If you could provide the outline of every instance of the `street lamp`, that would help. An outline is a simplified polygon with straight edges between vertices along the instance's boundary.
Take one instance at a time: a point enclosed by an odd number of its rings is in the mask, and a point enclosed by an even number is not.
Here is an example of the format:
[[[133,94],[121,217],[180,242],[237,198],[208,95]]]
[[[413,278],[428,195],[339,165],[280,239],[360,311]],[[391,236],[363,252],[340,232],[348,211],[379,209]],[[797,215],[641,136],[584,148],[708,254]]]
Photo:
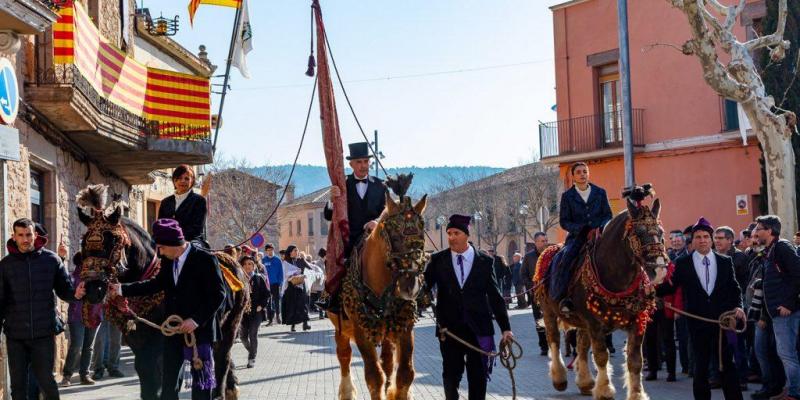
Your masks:
[[[443,248],[443,227],[447,219],[444,215],[441,215],[436,218],[436,222],[438,226],[438,228],[440,232],[440,248]]]
[[[527,243],[527,239],[526,220],[529,213],[529,208],[527,204],[522,204],[519,208],[519,214],[521,215],[522,221],[523,240],[524,245],[523,248],[526,248]]]
[[[480,251],[481,245],[481,239],[480,222],[482,219],[482,213],[479,211],[475,211],[473,215],[473,219],[476,223],[476,229],[478,237],[478,248]]]

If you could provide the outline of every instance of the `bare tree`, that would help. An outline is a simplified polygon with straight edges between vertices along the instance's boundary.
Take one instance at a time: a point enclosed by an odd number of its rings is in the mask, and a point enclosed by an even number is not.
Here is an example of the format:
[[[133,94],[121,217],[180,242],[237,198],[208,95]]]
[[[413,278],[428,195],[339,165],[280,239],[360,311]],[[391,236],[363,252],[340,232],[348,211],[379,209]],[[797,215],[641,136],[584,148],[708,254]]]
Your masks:
[[[735,5],[725,6],[718,0],[667,0],[686,15],[692,32],[692,38],[682,46],[683,54],[695,55],[700,62],[705,80],[709,86],[722,96],[740,103],[763,149],[767,179],[768,208],[770,213],[779,215],[788,232],[795,232],[797,228],[794,164],[795,159],[790,137],[796,132],[796,114],[778,107],[772,96],[767,93],[753,59],[753,52],[760,49],[768,49],[772,62],[779,62],[784,59],[791,42],[783,39],[787,16],[787,0],[779,0],[779,9],[777,29],[774,33],[743,42],[738,40],[733,31],[735,25],[746,4],[746,0],[740,0]],[[721,62],[718,53],[726,53],[731,58],[727,63]]]
[[[207,194],[209,205],[209,214],[207,220],[208,239],[212,247],[219,248],[229,243],[236,244],[248,239],[267,219],[275,209],[277,201],[277,192],[280,186],[274,182],[281,182],[281,177],[275,168],[263,168],[259,171],[270,171],[255,174],[248,172],[253,170],[245,160],[221,157],[211,167],[206,179],[211,179]],[[278,240],[277,213],[268,222],[262,233],[268,240]]]

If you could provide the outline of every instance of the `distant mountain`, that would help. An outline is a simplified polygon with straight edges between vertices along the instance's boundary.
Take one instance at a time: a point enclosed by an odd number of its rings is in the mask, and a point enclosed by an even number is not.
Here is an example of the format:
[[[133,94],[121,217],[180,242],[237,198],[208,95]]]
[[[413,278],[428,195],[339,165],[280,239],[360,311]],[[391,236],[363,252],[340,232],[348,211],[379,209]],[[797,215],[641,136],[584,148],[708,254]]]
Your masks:
[[[501,172],[503,168],[480,166],[459,167],[454,166],[430,167],[411,167],[390,168],[386,170],[390,174],[414,172],[414,181],[412,187],[412,194],[427,193],[431,195],[454,184],[462,184]],[[309,193],[326,186],[331,185],[326,167],[309,165],[297,165],[292,180],[295,186],[295,197]],[[279,184],[284,185],[292,165],[279,165],[277,166],[264,166],[249,169],[251,173]],[[380,173],[381,179],[384,173]],[[351,173],[348,168],[347,173]]]

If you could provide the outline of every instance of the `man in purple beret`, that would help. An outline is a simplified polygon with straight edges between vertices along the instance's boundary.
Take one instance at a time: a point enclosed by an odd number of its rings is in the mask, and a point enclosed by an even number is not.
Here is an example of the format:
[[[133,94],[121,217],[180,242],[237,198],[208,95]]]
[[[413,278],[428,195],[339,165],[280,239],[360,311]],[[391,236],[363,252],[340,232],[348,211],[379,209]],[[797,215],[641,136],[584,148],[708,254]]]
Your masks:
[[[199,370],[192,368],[192,400],[211,399],[212,391],[216,385],[213,367],[212,346],[221,336],[217,312],[223,303],[225,296],[225,287],[217,258],[208,252],[186,241],[178,222],[172,219],[159,219],[153,225],[153,236],[157,252],[161,258],[161,267],[159,273],[149,280],[120,285],[116,284],[112,285],[112,290],[125,297],[151,295],[163,290],[165,294],[164,303],[167,315],[177,315],[184,320],[179,329],[183,333],[195,333],[199,356],[203,362],[203,368]],[[181,368],[185,360],[192,361],[193,351],[185,346],[183,335],[175,335],[167,338],[164,345],[161,400],[176,400],[182,384]]]
[[[716,321],[723,312],[734,311],[736,318],[743,321],[745,317],[740,294],[740,288],[735,278],[734,267],[730,257],[712,252],[712,237],[714,229],[708,220],[702,217],[691,227],[691,238],[693,245],[693,251],[674,260],[675,269],[671,278],[657,288],[657,295],[661,297],[675,292],[678,288],[682,288],[684,307],[686,312]],[[688,317],[687,322],[690,336],[691,350],[694,360],[693,395],[696,400],[711,400],[711,393],[709,382],[709,367],[712,357],[719,357],[716,353],[718,348],[722,349],[722,370],[721,374],[723,395],[726,400],[739,400],[743,398],[739,382],[736,365],[733,361],[733,350],[730,345],[736,335],[722,335],[723,344],[720,348],[719,325]]]
[[[493,316],[502,331],[502,341],[513,337],[504,299],[500,292],[494,270],[492,257],[475,249],[469,242],[469,226],[471,217],[462,215],[452,215],[447,226],[449,248],[433,254],[424,274],[427,289],[437,288],[436,314],[439,327],[446,329],[460,338],[486,351],[495,350]],[[465,368],[467,373],[469,400],[485,399],[487,381],[494,361],[472,350],[447,335],[440,346],[443,362],[443,381],[446,400],[455,400],[459,398],[458,389]],[[437,327],[436,336],[440,333]]]

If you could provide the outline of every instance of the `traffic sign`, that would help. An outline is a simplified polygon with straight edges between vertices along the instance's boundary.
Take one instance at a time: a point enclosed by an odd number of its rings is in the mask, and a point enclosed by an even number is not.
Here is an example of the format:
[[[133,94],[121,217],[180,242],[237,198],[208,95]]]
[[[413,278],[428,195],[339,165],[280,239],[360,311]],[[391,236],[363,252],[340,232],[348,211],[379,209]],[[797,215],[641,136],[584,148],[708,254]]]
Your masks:
[[[19,93],[16,75],[14,67],[8,59],[4,58],[0,58],[0,120],[6,124],[12,124],[17,115],[19,107]]]
[[[250,241],[253,246],[257,249],[264,245],[265,241],[265,240],[264,236],[260,233],[256,233],[251,239]]]

